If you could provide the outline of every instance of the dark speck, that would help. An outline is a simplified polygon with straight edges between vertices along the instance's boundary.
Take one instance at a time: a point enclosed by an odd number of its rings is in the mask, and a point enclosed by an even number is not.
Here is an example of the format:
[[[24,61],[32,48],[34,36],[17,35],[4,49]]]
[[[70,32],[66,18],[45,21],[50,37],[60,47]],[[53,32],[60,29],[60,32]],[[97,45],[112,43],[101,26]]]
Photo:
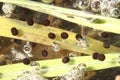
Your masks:
[[[50,32],[49,34],[48,32],[48,37],[51,39],[55,39],[56,35],[54,33]]]
[[[25,65],[29,65],[30,64],[30,60],[28,58],[24,58],[23,61],[23,62]]]
[[[104,54],[100,54],[99,53],[98,58],[100,61],[104,61],[105,59],[105,55]]]
[[[50,21],[47,19],[45,20],[41,23],[45,26],[49,26],[50,25]]]
[[[105,48],[110,48],[110,44],[109,43],[105,43],[104,41],[103,46]]]
[[[70,60],[70,58],[68,57],[64,57],[62,60],[63,63],[68,63]]]
[[[69,35],[65,32],[62,32],[61,35],[62,40],[63,39],[67,39]]]
[[[11,27],[11,32],[13,36],[19,35],[18,34],[19,32],[18,31],[14,26],[12,29]]]
[[[102,32],[101,35],[101,37],[106,38],[110,37],[109,36],[109,33],[107,32]]]
[[[93,52],[92,58],[94,59],[98,59],[98,57],[99,53],[95,52],[94,54]]]
[[[27,19],[27,24],[30,26],[32,26],[34,23],[33,19]]]
[[[81,34],[76,34],[76,36],[75,36],[78,41],[80,39],[83,38]]]
[[[48,56],[48,52],[46,50],[42,50],[41,54],[42,54],[43,57],[47,57]]]

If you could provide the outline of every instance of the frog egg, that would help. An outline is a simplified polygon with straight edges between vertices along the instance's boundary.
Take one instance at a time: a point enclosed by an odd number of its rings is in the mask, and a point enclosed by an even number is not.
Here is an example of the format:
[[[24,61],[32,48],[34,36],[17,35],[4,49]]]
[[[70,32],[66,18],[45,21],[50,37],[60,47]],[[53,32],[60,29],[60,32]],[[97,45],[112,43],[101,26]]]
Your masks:
[[[100,7],[101,1],[97,0],[93,0],[91,4],[91,7],[92,11],[97,12],[99,12],[101,10]]]
[[[87,9],[90,5],[90,0],[80,0],[78,4],[78,8],[82,9],[83,10]]]

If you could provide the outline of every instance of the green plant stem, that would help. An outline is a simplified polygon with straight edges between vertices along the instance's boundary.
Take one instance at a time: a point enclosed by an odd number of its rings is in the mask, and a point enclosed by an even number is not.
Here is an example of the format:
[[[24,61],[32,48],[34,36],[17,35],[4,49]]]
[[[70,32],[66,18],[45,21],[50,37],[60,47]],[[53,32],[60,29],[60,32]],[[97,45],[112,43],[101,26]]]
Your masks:
[[[36,61],[40,64],[41,68],[43,67],[47,67],[47,68],[41,69],[44,73],[41,73],[46,77],[50,77],[63,75],[65,73],[69,72],[74,65],[82,63],[86,64],[87,68],[88,71],[95,70],[103,69],[108,68],[116,67],[120,66],[119,62],[118,64],[118,59],[119,53],[111,53],[113,54],[109,53],[111,54],[105,54],[106,58],[105,61],[94,60],[93,61],[92,56],[84,56],[71,58],[70,62],[66,64],[62,63],[61,59],[55,59],[38,61]],[[25,65],[22,63],[18,63],[20,64],[15,64],[2,66],[1,65],[0,70],[3,75],[10,74],[11,74],[11,76],[2,77],[4,78],[0,80],[9,80],[7,79],[11,80],[11,78],[14,78],[18,75],[12,75],[14,73],[26,70],[31,70],[31,69],[30,65]],[[47,71],[47,72],[44,72],[45,70],[44,69],[48,70]]]
[[[76,10],[63,8],[54,6],[52,5],[45,4],[38,2],[22,0],[0,0],[0,2],[5,2],[15,4],[20,6],[25,7],[32,10],[44,13],[49,14],[62,19],[75,23],[81,25],[86,26],[100,30],[111,32],[120,34],[120,21],[117,19],[112,18],[108,17],[106,17],[99,15],[94,15],[90,13]],[[96,23],[90,22],[89,18],[90,19],[98,19],[98,22]]]

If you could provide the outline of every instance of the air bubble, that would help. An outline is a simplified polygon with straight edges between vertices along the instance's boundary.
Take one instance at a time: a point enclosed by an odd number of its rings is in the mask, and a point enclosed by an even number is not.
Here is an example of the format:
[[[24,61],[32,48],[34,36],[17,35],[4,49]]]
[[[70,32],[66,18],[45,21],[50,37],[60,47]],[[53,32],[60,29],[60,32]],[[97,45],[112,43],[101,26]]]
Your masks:
[[[100,7],[101,2],[98,0],[93,0],[91,4],[91,7],[92,11],[97,12],[99,12],[101,10]]]
[[[83,10],[87,9],[90,5],[90,0],[79,0],[78,7],[79,8]]]
[[[53,51],[58,52],[56,51],[60,51],[61,47],[60,45],[54,42],[51,44]]]
[[[110,9],[110,15],[113,17],[119,17],[120,15],[120,10],[117,8],[114,8]]]

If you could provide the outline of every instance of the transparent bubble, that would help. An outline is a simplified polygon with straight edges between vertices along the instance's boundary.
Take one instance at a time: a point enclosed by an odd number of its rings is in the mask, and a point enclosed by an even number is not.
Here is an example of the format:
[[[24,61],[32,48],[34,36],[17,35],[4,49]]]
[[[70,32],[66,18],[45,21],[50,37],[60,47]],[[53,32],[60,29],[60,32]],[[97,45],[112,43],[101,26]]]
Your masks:
[[[73,3],[72,7],[73,6],[75,8],[79,7],[78,6],[78,4],[77,3]]]
[[[51,44],[53,51],[58,52],[56,51],[60,51],[61,47],[60,45],[54,42]]]
[[[24,60],[22,59],[26,58],[25,54],[21,53],[23,52],[17,51],[13,46],[11,49],[11,54],[12,52],[11,56],[12,54],[12,59],[13,61],[18,60]]]
[[[93,0],[91,4],[91,8],[93,10],[91,11],[98,12],[102,9],[100,7],[101,1],[99,0]]]
[[[39,66],[41,65],[37,62],[31,62],[31,66]]]
[[[119,0],[105,0],[108,4],[109,7],[115,7],[113,8],[117,7],[117,5],[119,2]]]
[[[24,71],[24,72],[20,73],[20,75],[18,75],[16,79],[13,80],[49,80],[43,77],[40,70],[40,64],[38,62],[31,62],[31,67],[32,67],[32,70],[29,70],[29,71]],[[38,69],[35,68],[38,68]],[[39,69],[39,70],[38,70]]]
[[[110,11],[110,15],[113,17],[119,17],[120,15],[120,9],[116,8],[111,8]]]
[[[11,53],[17,53],[17,52],[13,46],[11,49]]]
[[[26,42],[26,43],[23,48],[23,51],[26,53],[30,53],[32,50],[32,46],[31,48],[30,42]]]
[[[39,71],[40,69],[40,64],[37,62],[31,62],[32,71],[33,70]]]
[[[105,4],[103,5],[108,7],[110,2],[110,1],[111,0],[103,0],[102,3],[103,4]]]
[[[102,16],[103,15],[110,16],[110,14],[108,13],[110,13],[108,8],[104,7],[106,8],[102,8],[101,11]]]
[[[80,70],[86,71],[86,65],[83,63],[82,63],[77,66]]]
[[[42,76],[43,75],[36,73],[38,72],[30,71],[26,71],[22,73],[23,74],[19,76],[14,80],[48,80],[46,79]]]
[[[85,36],[82,40],[81,38],[77,43],[77,46],[79,46],[84,49],[88,49],[89,47],[89,41]]]
[[[24,52],[26,53],[30,53],[32,49],[31,46],[27,45],[25,45],[23,49]]]
[[[12,4],[6,3],[4,5],[3,3],[2,10],[4,12],[6,17],[10,17],[12,13],[16,6]]]
[[[76,4],[78,4],[78,8],[82,9],[83,10],[87,9],[90,5],[90,0],[79,0],[79,3]]]
[[[78,65],[73,67],[70,71],[71,72],[66,73],[65,75],[61,76],[61,79],[59,80],[82,80],[83,79],[85,74],[86,68],[85,64],[80,64]]]
[[[78,53],[76,52],[71,52],[70,54],[69,52],[69,57],[77,57],[78,55]]]

